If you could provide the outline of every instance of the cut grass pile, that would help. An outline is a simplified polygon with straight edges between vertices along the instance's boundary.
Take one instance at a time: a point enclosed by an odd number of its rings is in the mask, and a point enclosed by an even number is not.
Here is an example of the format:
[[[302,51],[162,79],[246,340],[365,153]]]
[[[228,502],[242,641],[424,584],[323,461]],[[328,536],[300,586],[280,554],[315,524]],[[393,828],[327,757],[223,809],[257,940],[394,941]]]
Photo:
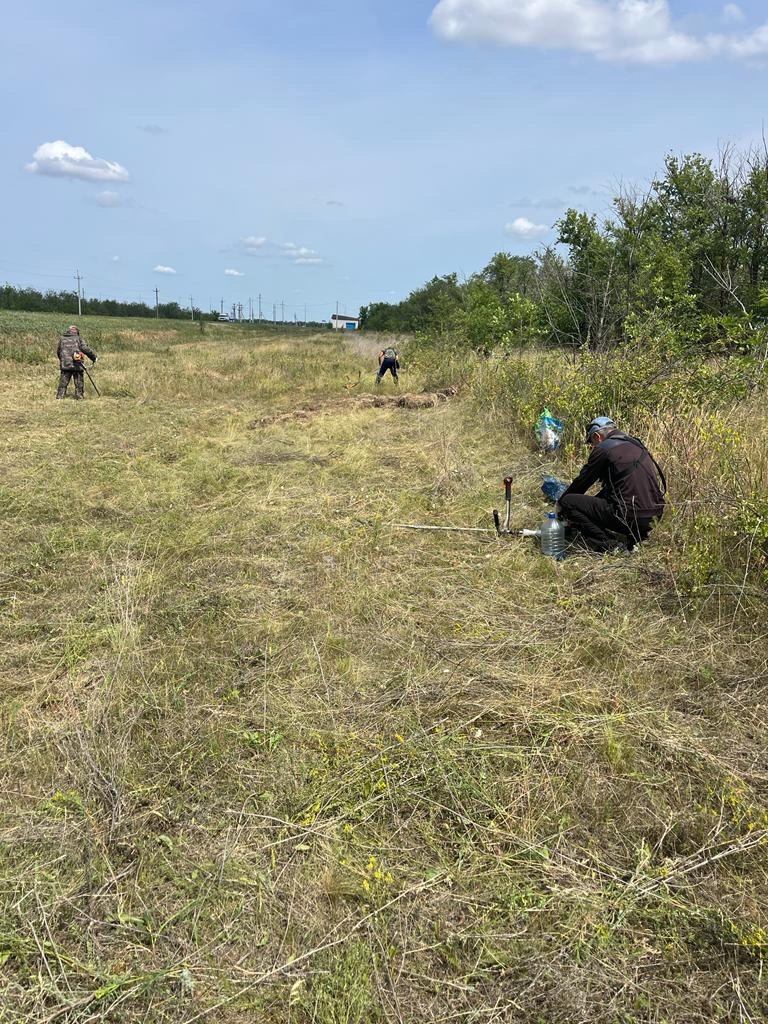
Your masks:
[[[0,1020],[4,1022],[377,1022],[382,1021],[685,1022],[760,1020],[768,1011],[761,966],[767,951],[766,633],[748,623],[713,624],[680,601],[665,531],[637,558],[545,562],[527,542],[399,532],[389,525],[401,521],[487,525],[506,471],[516,473],[516,522],[532,526],[541,515],[539,459],[501,433],[461,396],[427,409],[366,406],[375,367],[338,338],[273,337],[224,324],[201,337],[191,325],[146,325],[114,320],[104,327],[97,369],[103,400],[55,402],[56,365],[6,361],[3,421],[2,717],[0,871]],[[42,349],[47,325],[29,323]]]

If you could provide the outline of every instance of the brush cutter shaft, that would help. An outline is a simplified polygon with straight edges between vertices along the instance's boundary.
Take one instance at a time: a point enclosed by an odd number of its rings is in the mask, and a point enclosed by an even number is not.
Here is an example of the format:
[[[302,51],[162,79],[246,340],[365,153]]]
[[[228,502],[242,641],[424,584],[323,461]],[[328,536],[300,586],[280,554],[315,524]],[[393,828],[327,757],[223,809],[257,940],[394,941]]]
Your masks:
[[[97,395],[101,397],[100,393],[88,370],[83,361],[82,368],[87,376]]]
[[[420,526],[415,523],[405,522],[395,522],[391,524],[397,529],[427,529],[453,532],[453,534],[490,534],[491,530],[484,526]]]

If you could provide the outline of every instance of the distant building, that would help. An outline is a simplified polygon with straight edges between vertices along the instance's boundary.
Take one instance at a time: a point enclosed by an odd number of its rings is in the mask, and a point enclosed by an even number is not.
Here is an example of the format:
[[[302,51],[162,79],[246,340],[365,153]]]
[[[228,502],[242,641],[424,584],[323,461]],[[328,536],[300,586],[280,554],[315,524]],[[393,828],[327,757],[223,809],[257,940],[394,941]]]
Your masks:
[[[333,314],[331,317],[331,328],[339,330],[357,330],[359,327],[359,318],[340,314]]]

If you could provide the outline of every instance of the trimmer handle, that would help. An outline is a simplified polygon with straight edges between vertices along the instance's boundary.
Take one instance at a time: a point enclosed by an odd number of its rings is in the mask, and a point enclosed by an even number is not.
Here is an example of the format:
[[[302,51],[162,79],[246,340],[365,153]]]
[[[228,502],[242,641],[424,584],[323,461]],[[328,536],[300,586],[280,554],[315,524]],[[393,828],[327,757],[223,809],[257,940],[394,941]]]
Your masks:
[[[503,479],[505,491],[505,509],[503,522],[497,509],[493,509],[493,518],[498,536],[507,535],[510,531],[511,503],[513,478],[509,476]]]

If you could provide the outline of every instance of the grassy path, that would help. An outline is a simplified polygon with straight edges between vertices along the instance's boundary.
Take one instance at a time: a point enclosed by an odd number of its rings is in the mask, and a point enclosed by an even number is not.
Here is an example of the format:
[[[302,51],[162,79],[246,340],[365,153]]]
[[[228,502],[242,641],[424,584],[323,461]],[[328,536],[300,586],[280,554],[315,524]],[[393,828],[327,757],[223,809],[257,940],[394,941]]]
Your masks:
[[[516,471],[520,525],[539,519],[537,457],[498,432],[463,397],[423,411],[360,406],[372,365],[334,338],[254,338],[227,325],[205,336],[147,325],[145,329],[101,327],[100,401],[55,403],[52,366],[34,365],[1,399],[5,557],[0,583],[3,671],[1,776],[6,779],[0,850],[0,1021],[300,1022],[429,1021],[756,1021],[768,1008],[759,977],[766,939],[765,643],[718,631],[682,612],[660,548],[631,560],[543,561],[526,542],[396,532],[393,521],[487,524],[505,471]]]

